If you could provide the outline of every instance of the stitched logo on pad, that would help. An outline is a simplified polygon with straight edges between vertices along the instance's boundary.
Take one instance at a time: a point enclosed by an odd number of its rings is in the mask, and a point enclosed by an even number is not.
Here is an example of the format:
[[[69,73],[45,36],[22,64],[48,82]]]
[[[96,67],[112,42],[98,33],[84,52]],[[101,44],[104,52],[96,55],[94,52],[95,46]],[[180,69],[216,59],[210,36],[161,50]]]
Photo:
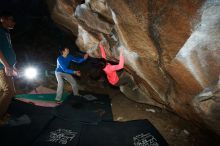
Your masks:
[[[76,138],[77,132],[73,132],[72,130],[64,129],[60,129],[50,132],[49,140],[47,141],[51,142],[63,144],[66,144],[74,139],[75,136]]]
[[[138,135],[134,137],[133,136],[134,145],[137,146],[159,146],[159,145],[156,138],[152,135],[150,133],[144,134],[142,133]]]

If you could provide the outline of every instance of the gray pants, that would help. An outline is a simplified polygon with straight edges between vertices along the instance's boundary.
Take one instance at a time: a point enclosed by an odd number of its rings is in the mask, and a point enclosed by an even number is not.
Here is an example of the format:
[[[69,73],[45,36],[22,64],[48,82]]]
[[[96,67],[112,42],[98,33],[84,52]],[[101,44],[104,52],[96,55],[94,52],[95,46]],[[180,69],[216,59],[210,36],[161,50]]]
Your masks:
[[[59,72],[55,72],[55,73],[58,83],[57,89],[56,100],[61,100],[63,92],[64,82],[64,80],[62,79],[64,79],[71,84],[73,92],[74,95],[78,95],[78,88],[76,80],[72,77],[72,75],[65,73]]]

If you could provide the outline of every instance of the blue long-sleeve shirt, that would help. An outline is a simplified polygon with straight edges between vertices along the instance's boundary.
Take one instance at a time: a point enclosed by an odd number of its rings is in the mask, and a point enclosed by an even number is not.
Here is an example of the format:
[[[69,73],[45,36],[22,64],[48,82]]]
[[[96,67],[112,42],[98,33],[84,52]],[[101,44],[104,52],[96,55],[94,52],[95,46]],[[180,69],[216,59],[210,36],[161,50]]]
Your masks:
[[[5,58],[8,64],[12,67],[16,62],[16,56],[14,51],[12,47],[10,35],[8,31],[9,30],[3,29],[5,28],[0,27],[0,50]],[[2,68],[4,67],[2,63],[0,63],[0,69],[4,69]]]
[[[57,65],[56,72],[61,72],[71,74],[75,73],[74,72],[74,70],[68,68],[71,61],[75,62],[76,63],[81,63],[85,61],[87,59],[85,59],[81,57],[80,58],[78,57],[73,57],[73,56],[69,54],[65,59],[62,55],[57,58]]]

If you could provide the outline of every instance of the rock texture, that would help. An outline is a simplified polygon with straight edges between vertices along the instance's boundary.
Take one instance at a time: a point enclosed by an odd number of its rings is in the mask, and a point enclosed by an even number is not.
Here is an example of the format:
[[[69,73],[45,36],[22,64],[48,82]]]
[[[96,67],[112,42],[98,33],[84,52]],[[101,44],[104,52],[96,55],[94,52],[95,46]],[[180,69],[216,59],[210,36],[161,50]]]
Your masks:
[[[200,117],[206,124],[209,128],[214,130],[218,133],[220,133],[220,124],[217,123],[219,123],[220,103],[220,78],[219,81],[217,85],[205,88],[203,92],[202,92],[194,98],[193,103],[194,109],[195,107],[196,112]]]
[[[133,76],[135,85],[139,86],[137,90],[132,90],[127,86],[120,86],[121,91],[130,98],[136,101],[170,109],[174,111],[183,117],[194,121],[202,125],[205,124],[211,129],[220,134],[219,119],[220,119],[219,96],[220,91],[218,82],[220,71],[220,29],[219,25],[220,19],[220,2],[213,0],[202,1],[200,0],[184,0],[180,1],[166,0],[148,0],[144,1],[140,0],[88,0],[84,1],[76,0],[47,0],[53,20],[71,31],[77,38],[76,43],[80,49],[86,51],[93,57],[101,57],[97,45],[98,43],[97,34],[101,32],[110,44],[110,48],[106,50],[108,59],[112,61],[117,61],[121,50],[125,57],[125,70]],[[206,92],[210,93],[207,96]]]

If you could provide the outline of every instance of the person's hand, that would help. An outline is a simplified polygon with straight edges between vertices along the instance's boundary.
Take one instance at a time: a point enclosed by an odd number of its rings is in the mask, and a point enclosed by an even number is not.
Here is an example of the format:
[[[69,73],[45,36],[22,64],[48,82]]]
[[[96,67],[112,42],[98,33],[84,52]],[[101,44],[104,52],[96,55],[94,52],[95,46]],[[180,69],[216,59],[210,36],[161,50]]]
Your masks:
[[[4,67],[4,68],[6,76],[12,76],[13,73],[12,72],[13,69],[11,67],[7,66]]]
[[[17,71],[16,65],[13,65],[13,76],[19,76],[18,69]]]
[[[75,71],[74,74],[78,76],[82,76],[81,75],[80,71]]]
[[[16,68],[15,67],[12,71],[12,76],[18,76],[18,72]]]
[[[124,49],[123,47],[119,47],[118,49],[120,53],[120,55],[123,55]]]
[[[90,56],[89,55],[88,53],[84,55],[84,59],[86,59]]]
[[[117,51],[121,51],[120,52],[124,50],[124,47],[123,46],[119,46],[117,49],[119,50]]]

